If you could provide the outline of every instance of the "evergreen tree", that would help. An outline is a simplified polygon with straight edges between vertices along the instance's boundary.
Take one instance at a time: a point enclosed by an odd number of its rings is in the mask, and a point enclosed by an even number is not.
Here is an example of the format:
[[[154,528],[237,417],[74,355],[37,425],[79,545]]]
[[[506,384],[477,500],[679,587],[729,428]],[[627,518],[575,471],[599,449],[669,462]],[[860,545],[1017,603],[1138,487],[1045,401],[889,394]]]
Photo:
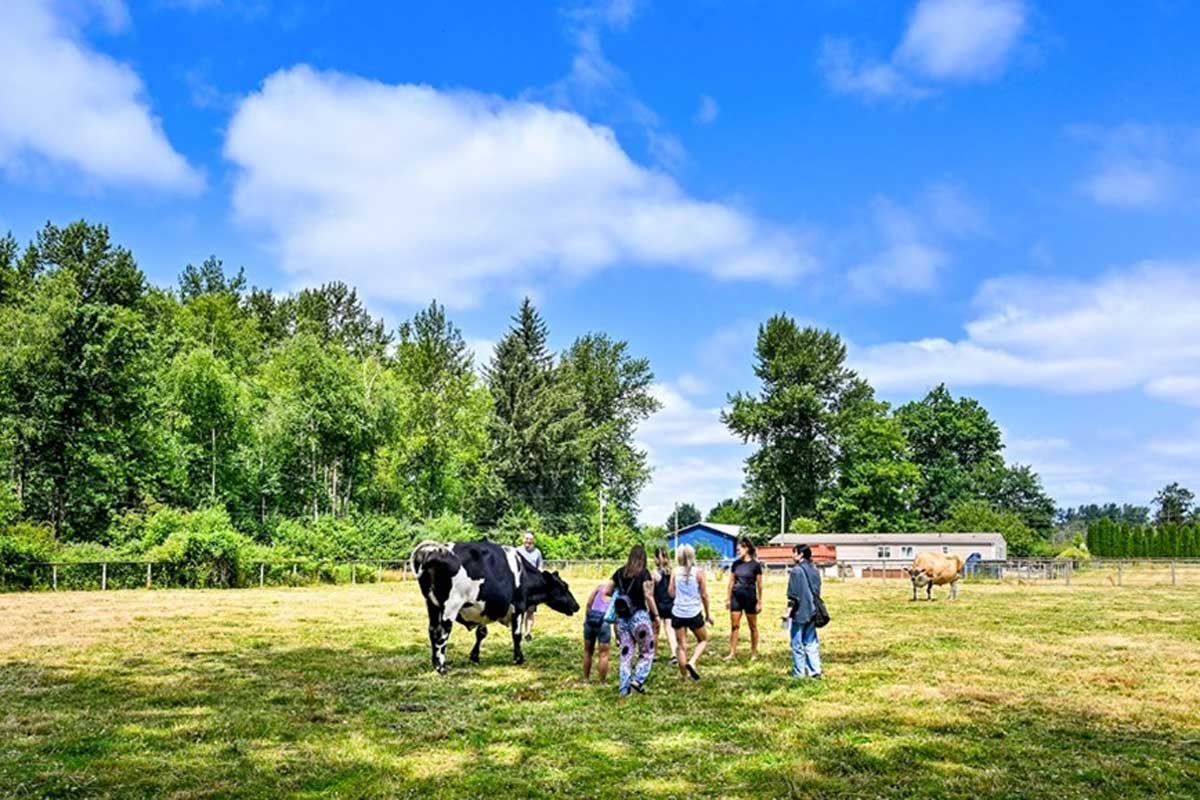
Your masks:
[[[561,359],[559,384],[577,389],[584,424],[582,445],[585,451],[586,466],[585,483],[591,491],[604,494],[606,503],[629,514],[635,512],[637,496],[650,478],[645,451],[635,445],[634,438],[638,425],[662,406],[649,390],[654,378],[647,359],[629,356],[627,342],[614,341],[605,335],[592,333],[578,338]]]
[[[493,520],[509,509],[525,506],[539,513],[556,514],[578,510],[582,499],[582,482],[586,449],[583,437],[584,414],[578,388],[560,380],[560,375],[547,344],[548,328],[528,298],[524,299],[508,333],[502,338],[485,373],[494,411],[489,428],[491,447],[489,462],[503,492],[496,500]]]

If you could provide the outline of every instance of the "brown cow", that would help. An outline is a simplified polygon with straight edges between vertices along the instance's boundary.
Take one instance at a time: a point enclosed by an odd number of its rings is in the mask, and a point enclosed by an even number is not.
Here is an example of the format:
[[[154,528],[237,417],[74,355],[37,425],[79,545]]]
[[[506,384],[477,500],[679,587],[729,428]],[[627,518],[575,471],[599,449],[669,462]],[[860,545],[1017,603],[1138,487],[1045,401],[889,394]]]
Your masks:
[[[957,582],[960,578],[964,562],[961,556],[928,552],[917,555],[909,571],[912,584],[912,600],[916,601],[918,586],[926,586],[927,600],[932,600],[932,589],[934,585],[950,585],[951,599],[957,599]]]

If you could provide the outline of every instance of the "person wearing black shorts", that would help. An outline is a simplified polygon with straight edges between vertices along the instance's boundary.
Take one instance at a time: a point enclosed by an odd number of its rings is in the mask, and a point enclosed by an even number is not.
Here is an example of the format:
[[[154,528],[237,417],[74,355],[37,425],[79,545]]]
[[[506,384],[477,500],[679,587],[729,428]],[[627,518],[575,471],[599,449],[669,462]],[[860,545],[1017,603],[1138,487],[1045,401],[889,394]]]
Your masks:
[[[677,664],[677,643],[672,624],[672,610],[673,600],[669,592],[669,586],[671,575],[670,557],[665,548],[659,546],[655,551],[656,570],[652,573],[655,582],[654,589],[655,602],[659,612],[659,617],[654,620],[654,632],[657,650],[657,644],[660,634],[665,631],[670,653],[670,664]]]
[[[706,575],[703,570],[695,565],[695,551],[690,545],[682,544],[676,551],[678,566],[671,575],[669,590],[674,602],[674,623],[678,646],[678,663],[681,677],[689,677],[693,680],[700,680],[697,664],[708,643],[709,637],[705,623],[711,623]],[[689,661],[686,633],[690,630],[698,641]]]
[[[736,657],[741,619],[744,613],[750,629],[751,647],[751,660],[757,659],[759,637],[757,625],[757,618],[762,609],[762,585],[763,567],[756,557],[756,547],[748,537],[741,537],[738,543],[738,556],[730,567],[726,606],[730,612],[731,629],[730,634],[730,648],[725,660],[730,660]]]

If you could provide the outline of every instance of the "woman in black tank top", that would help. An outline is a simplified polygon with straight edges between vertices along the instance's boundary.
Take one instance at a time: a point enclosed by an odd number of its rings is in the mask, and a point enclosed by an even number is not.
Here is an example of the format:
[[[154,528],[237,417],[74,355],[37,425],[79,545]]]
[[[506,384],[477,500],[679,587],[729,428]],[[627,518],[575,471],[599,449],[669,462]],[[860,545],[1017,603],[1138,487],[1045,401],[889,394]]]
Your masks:
[[[677,661],[677,641],[672,622],[672,611],[673,599],[669,592],[671,569],[670,557],[664,548],[658,547],[655,551],[656,568],[653,573],[654,579],[654,593],[655,603],[659,612],[659,618],[654,621],[654,632],[657,650],[657,644],[660,634],[665,631],[670,651],[670,663],[674,665]]]

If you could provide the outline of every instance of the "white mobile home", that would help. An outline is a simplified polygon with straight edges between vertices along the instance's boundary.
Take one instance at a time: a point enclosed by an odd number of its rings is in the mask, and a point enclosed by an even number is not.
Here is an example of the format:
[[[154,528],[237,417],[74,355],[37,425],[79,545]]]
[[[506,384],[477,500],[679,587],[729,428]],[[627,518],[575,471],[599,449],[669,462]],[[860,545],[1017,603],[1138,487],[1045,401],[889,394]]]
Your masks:
[[[920,552],[933,552],[959,556],[968,564],[980,561],[1003,561],[1008,557],[1005,539],[998,533],[965,533],[845,533],[779,534],[769,541],[774,545],[794,545],[800,543],[831,546],[835,549],[838,574],[852,574],[856,577],[901,574],[901,570]]]

